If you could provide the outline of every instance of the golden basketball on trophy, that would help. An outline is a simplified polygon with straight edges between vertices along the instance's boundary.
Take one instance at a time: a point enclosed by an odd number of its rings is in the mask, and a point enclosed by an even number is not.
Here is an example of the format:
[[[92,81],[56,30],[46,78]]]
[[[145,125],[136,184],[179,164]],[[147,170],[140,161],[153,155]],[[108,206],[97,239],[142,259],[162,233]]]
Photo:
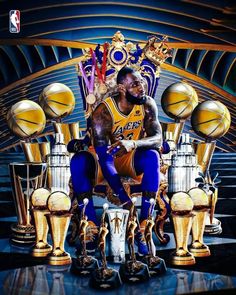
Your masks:
[[[198,103],[198,96],[196,92],[193,87],[188,84],[184,82],[178,82],[172,84],[168,87],[165,90],[162,95],[161,102],[162,107],[165,113],[170,117],[176,120],[184,120],[188,118]]]
[[[49,196],[47,204],[48,208],[51,212],[60,212],[64,211],[68,212],[70,210],[71,206],[71,201],[69,197],[66,193],[59,191],[55,191],[57,192],[54,192]]]
[[[59,118],[64,117],[70,114],[73,110],[75,106],[75,98],[73,93],[69,87],[61,83],[52,83],[43,89],[43,90],[39,97],[39,102],[47,116],[50,118]]]
[[[31,202],[33,207],[41,208],[43,207],[45,208],[47,204],[47,200],[50,194],[50,191],[48,189],[42,188],[38,188],[32,193],[31,198]]]
[[[44,112],[40,106],[36,103],[27,99],[20,101],[13,105],[8,111],[6,120],[8,125],[12,132],[20,137],[24,138],[37,135],[41,133],[45,129],[46,119]]]
[[[191,212],[193,208],[193,202],[189,195],[187,193],[181,192],[177,192],[179,193],[175,193],[171,199],[171,203],[170,204],[172,211],[176,212],[181,215],[182,212],[186,213],[184,214]]]
[[[204,138],[211,139],[216,139],[222,137],[228,130],[230,126],[231,122],[231,117],[229,111],[225,105],[218,101],[213,101],[209,100],[203,102],[196,107],[193,112],[191,118],[191,122],[193,130],[200,136]]]

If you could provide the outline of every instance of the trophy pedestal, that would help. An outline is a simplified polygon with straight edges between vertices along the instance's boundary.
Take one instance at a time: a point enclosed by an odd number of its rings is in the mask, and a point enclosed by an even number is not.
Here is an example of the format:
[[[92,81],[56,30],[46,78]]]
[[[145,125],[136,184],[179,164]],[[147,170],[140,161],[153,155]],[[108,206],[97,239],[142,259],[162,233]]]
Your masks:
[[[105,290],[110,289],[114,289],[120,287],[122,283],[119,273],[115,270],[110,268],[99,268],[97,269],[91,273],[90,284],[91,287],[98,289],[103,289]]]
[[[143,281],[147,281],[150,277],[150,275],[149,270],[147,265],[139,261],[134,261],[136,262],[131,261],[127,261],[125,264],[121,264],[120,268],[120,272],[122,280],[126,282],[133,283],[141,282]]]
[[[195,264],[195,260],[194,255],[189,252],[185,250],[178,249],[178,250],[173,252],[171,255],[171,263],[174,265],[191,265]]]
[[[152,256],[154,257],[146,256],[143,260],[144,263],[147,264],[149,270],[150,276],[156,276],[164,274],[167,270],[166,265],[164,260],[158,257]]]
[[[30,224],[26,225],[20,224],[14,224],[12,225],[11,226],[11,232],[12,230],[11,237],[11,242],[15,243],[19,245],[29,245],[35,243],[36,236],[35,235],[35,230],[34,226]]]
[[[204,234],[214,235],[215,234],[220,234],[222,233],[222,229],[220,220],[219,220],[215,218],[213,218],[213,221],[211,225],[209,216],[207,216],[206,221],[204,232]]]
[[[31,255],[35,257],[46,257],[50,252],[51,254],[52,248],[53,247],[48,244],[43,242],[44,241],[39,241],[34,247],[32,251]]]
[[[71,258],[69,253],[65,252],[59,254],[59,253],[54,254],[55,252],[52,253],[52,254],[48,256],[48,263],[51,265],[64,265],[71,264]]]
[[[71,272],[75,274],[84,275],[84,276],[88,275],[93,271],[99,267],[97,259],[96,259],[91,256],[86,256],[88,257],[82,256],[77,257],[79,258],[72,258],[72,261]]]
[[[189,249],[192,254],[196,257],[206,257],[211,255],[210,251],[208,246],[204,244],[197,241],[193,242],[195,243],[192,243]]]

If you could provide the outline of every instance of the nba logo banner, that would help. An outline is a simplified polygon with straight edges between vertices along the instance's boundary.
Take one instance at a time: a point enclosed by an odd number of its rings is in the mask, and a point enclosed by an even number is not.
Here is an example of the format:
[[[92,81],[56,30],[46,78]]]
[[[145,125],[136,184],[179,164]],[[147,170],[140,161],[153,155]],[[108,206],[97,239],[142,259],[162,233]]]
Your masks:
[[[11,10],[9,13],[9,29],[10,33],[19,33],[20,31],[20,11],[18,10]]]

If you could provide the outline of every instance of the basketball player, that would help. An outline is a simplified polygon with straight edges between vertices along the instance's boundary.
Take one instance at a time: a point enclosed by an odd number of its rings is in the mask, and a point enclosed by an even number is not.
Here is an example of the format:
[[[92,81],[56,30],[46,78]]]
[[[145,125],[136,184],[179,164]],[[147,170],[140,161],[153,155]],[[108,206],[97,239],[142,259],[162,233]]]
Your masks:
[[[149,202],[150,198],[156,199],[159,183],[159,154],[157,150],[162,146],[162,132],[158,117],[157,107],[154,99],[146,95],[142,78],[140,74],[132,69],[125,67],[118,72],[117,79],[119,94],[115,97],[111,97],[107,98],[97,106],[92,115],[92,136],[93,146],[87,151],[82,151],[74,155],[71,161],[71,171],[73,188],[79,204],[82,205],[83,198],[87,197],[90,200],[86,208],[86,214],[89,220],[98,225],[92,198],[91,199],[93,185],[99,183],[105,178],[123,205],[124,208],[130,208],[132,203],[121,182],[120,176],[128,176],[141,181],[142,195],[142,202],[140,218],[139,219],[141,228],[143,227],[148,216]],[[135,240],[139,254],[146,255],[148,251],[143,234],[138,226],[135,236]],[[75,142],[70,142],[67,150],[74,150],[71,146]],[[89,251],[89,242],[86,247]]]

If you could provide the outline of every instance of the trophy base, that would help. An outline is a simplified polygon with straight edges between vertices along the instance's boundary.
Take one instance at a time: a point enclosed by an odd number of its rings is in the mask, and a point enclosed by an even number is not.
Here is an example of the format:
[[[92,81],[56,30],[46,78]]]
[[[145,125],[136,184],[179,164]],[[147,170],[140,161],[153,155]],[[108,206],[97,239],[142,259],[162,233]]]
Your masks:
[[[174,251],[171,255],[171,264],[176,265],[192,265],[196,263],[194,256],[189,252],[184,250],[180,250],[178,251]]]
[[[211,255],[209,248],[207,245],[197,242],[194,243],[190,246],[189,251],[196,257],[206,257]]]
[[[34,257],[46,257],[50,252],[51,254],[52,248],[53,247],[49,245],[44,243],[44,246],[39,248],[40,244],[40,242],[37,244],[36,245],[32,250],[31,256],[32,255]]]
[[[88,275],[93,271],[99,267],[98,260],[90,256],[84,257],[85,256],[80,256],[77,258],[72,258],[72,262],[71,271],[72,273],[80,275],[84,275],[84,276]]]
[[[35,243],[36,238],[35,233],[35,229],[33,225],[24,225],[14,224],[12,225],[11,226],[11,232],[12,230],[11,239],[10,237],[11,242],[18,244],[23,246],[27,244],[31,244]]]
[[[216,234],[221,234],[222,232],[221,222],[218,219],[214,218],[212,224],[208,223],[205,225],[204,234],[214,235],[214,234],[218,235]]]
[[[53,255],[53,252],[52,254],[48,256],[48,264],[53,265],[64,265],[71,264],[71,258],[69,253],[65,252],[59,256]]]
[[[145,258],[144,256],[143,262],[148,265],[148,269],[149,269],[150,276],[156,276],[164,274],[167,270],[166,265],[164,260],[158,257],[154,257],[146,256]]]
[[[102,289],[106,290],[113,289],[120,287],[122,283],[119,273],[115,270],[110,268],[102,269],[104,268],[99,268],[95,270],[91,273],[90,283],[89,281],[90,286],[96,289]]]
[[[131,262],[133,261],[128,261],[125,263],[120,265],[120,272],[122,280],[129,283],[136,283],[146,281],[150,278],[150,275],[149,270],[147,265],[139,261]]]

